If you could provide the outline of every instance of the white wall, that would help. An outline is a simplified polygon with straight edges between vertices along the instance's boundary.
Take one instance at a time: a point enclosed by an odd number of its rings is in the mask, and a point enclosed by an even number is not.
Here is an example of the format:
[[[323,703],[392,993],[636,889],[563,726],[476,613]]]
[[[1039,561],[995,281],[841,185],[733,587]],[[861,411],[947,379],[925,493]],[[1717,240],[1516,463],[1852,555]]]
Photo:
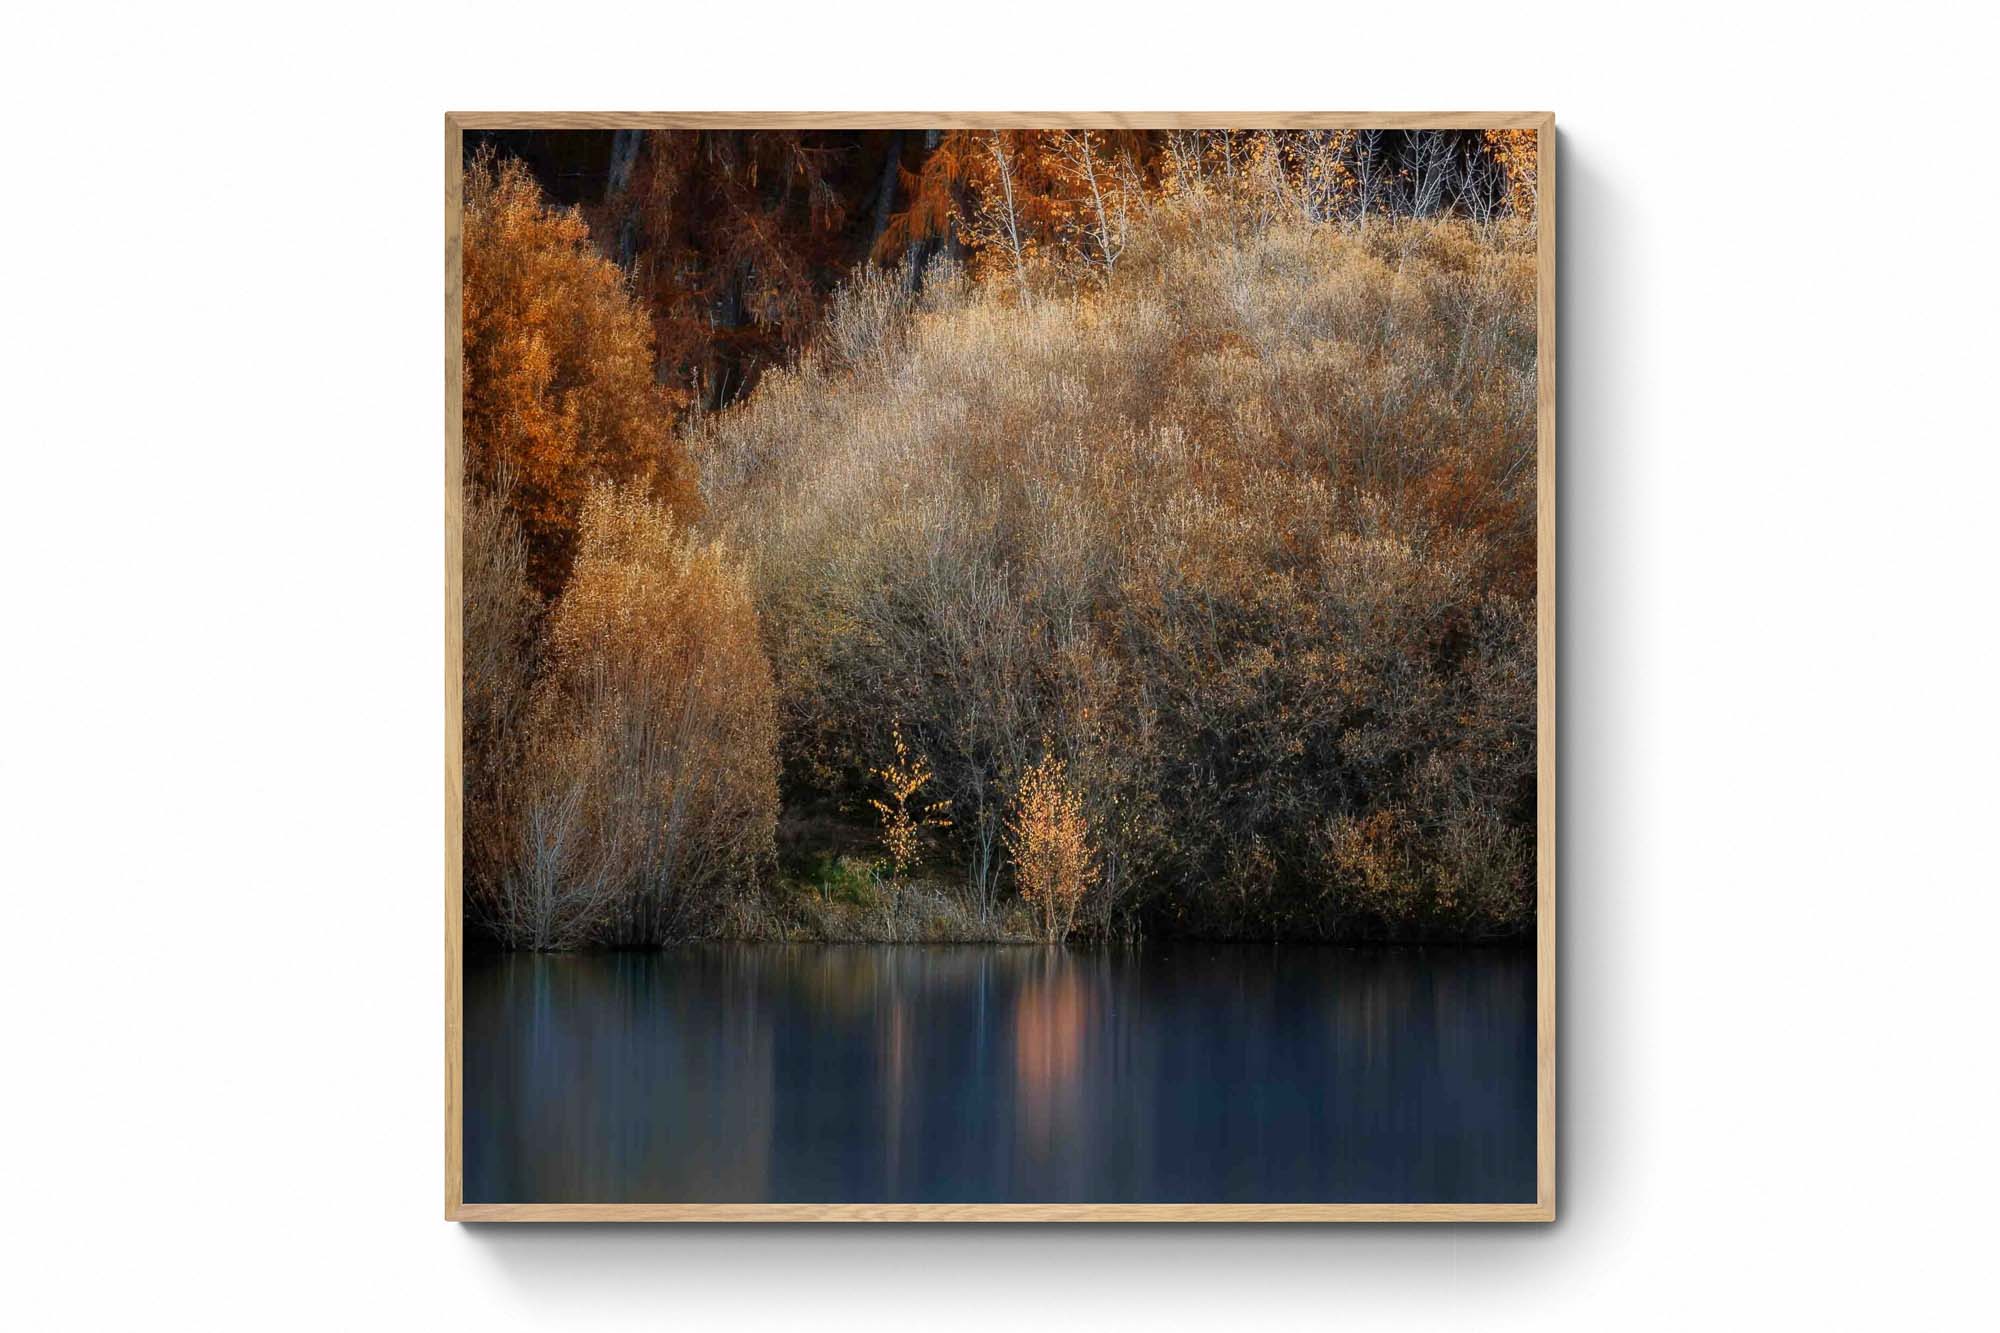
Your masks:
[[[1217,5],[1150,19],[1140,4],[853,6],[480,3],[445,6],[32,6],[7,20],[0,545],[7,590],[0,654],[5,1176],[9,1323],[131,1328],[189,1314],[214,1327],[897,1327],[1422,1327],[1947,1326],[1991,1260],[1994,870],[1995,149],[1974,7],[1905,3],[1864,22],[1810,5]],[[440,1219],[441,115],[443,109],[796,107],[1555,108],[1562,170],[1562,1220],[1552,1228],[512,1230],[450,1226]]]

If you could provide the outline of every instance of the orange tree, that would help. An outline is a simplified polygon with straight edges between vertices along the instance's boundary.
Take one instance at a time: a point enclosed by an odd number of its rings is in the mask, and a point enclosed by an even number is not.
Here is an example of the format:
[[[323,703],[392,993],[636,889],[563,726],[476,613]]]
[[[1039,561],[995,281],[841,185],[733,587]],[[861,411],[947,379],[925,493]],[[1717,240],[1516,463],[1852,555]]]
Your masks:
[[[577,513],[594,479],[642,482],[656,499],[686,518],[696,504],[692,469],[670,433],[673,402],[655,383],[651,321],[628,292],[620,269],[591,248],[587,226],[576,210],[551,208],[524,166],[486,149],[469,162],[465,179],[463,257],[464,434],[468,485],[505,496],[525,530],[530,581],[545,599],[559,590],[573,554]]]

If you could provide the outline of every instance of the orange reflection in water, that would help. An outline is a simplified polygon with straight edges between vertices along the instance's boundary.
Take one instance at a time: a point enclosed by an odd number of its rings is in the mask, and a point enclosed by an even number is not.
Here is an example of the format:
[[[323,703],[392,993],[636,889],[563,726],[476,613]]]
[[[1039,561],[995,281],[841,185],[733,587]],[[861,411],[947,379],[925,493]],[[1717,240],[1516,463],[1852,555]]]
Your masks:
[[[1087,1053],[1087,1034],[1094,1017],[1094,1002],[1071,958],[1059,951],[1052,951],[1037,962],[1016,995],[1013,1018],[1017,1110],[1021,1137],[1032,1147],[1046,1148],[1077,1119],[1082,1083],[1080,1076]]]

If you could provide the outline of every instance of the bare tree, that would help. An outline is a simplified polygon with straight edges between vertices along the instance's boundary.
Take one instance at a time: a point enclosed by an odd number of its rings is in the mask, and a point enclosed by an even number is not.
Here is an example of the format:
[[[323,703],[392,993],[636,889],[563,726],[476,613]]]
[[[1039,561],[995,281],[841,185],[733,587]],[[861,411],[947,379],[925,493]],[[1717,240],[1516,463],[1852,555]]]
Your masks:
[[[1503,206],[1506,192],[1503,175],[1490,156],[1478,145],[1465,148],[1458,165],[1455,205],[1472,223],[1483,231],[1491,227]]]
[[[1414,217],[1427,218],[1439,213],[1451,194],[1457,163],[1444,131],[1422,130],[1411,133],[1408,142],[1408,193],[1410,212]]]
[[[1090,218],[1083,229],[1096,251],[1096,262],[1108,277],[1124,244],[1126,217],[1125,190],[1114,187],[1108,203],[1104,177],[1108,170],[1099,163],[1097,136],[1091,131],[1063,131],[1056,139],[1057,158],[1074,182],[1087,192],[1091,210]]]
[[[1014,170],[1002,130],[993,130],[989,142],[1001,191],[1002,210],[1000,220],[1011,254],[1018,284],[1025,294],[1027,288],[1026,265],[1014,188]]]
[[[1381,155],[1382,131],[1373,129],[1358,131],[1353,144],[1355,188],[1355,212],[1358,229],[1365,230],[1369,214],[1376,207],[1384,185]]]

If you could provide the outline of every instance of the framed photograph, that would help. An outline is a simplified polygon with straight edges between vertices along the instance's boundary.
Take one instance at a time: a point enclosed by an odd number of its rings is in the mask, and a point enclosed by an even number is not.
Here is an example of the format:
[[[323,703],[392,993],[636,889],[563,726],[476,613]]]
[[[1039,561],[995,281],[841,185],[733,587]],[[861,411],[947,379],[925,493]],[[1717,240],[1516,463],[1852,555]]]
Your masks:
[[[1554,120],[1548,113],[466,113],[446,116],[446,1217],[471,1221],[1549,1221],[1555,1216]]]

